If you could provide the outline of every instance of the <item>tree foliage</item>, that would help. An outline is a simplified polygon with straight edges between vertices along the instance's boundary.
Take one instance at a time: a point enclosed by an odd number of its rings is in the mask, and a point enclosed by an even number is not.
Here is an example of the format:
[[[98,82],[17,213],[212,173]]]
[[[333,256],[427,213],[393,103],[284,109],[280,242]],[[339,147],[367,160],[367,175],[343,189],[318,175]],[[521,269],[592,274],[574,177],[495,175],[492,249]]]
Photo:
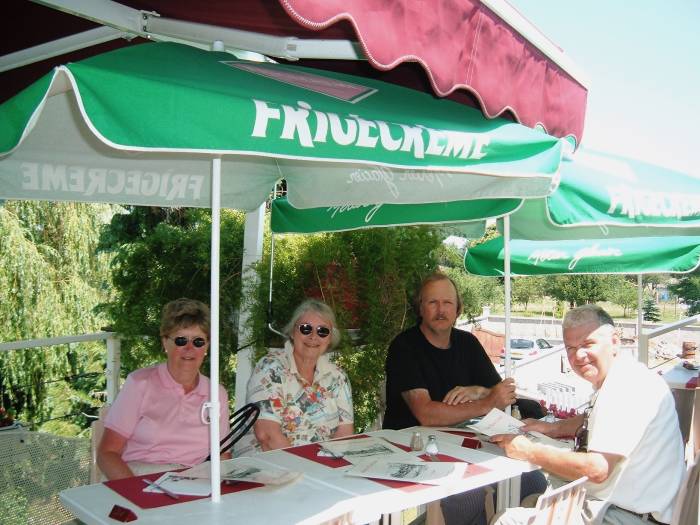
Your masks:
[[[626,278],[617,276],[611,278],[608,282],[607,285],[606,295],[608,300],[618,305],[623,307],[623,315],[626,317],[629,311],[636,309],[638,297],[637,285]]]
[[[521,276],[513,279],[512,292],[513,301],[522,305],[527,312],[528,304],[532,301],[543,298],[545,294],[546,280],[544,277],[536,276]]]
[[[676,295],[688,305],[688,310],[687,315],[690,316],[700,313],[700,270],[697,269],[690,274],[681,276],[675,284],[669,285],[669,290]]]
[[[607,275],[565,275],[561,276],[549,276],[547,280],[547,294],[558,300],[568,302],[571,307],[584,304],[592,303],[606,299],[606,293],[610,288],[611,276]]]
[[[94,310],[97,304],[109,297],[109,258],[106,254],[96,255],[99,228],[112,214],[112,207],[105,205],[12,201],[0,206],[0,340],[10,341],[96,332],[105,322]],[[20,419],[30,422],[34,426],[44,419],[60,417],[74,412],[90,412],[96,400],[89,395],[103,385],[104,345],[98,342],[0,353],[0,402],[3,407],[11,408]],[[69,385],[53,381],[62,376],[81,376]]]
[[[352,385],[357,430],[365,429],[377,416],[387,348],[393,337],[416,321],[412,307],[412,294],[423,277],[437,268],[435,252],[440,246],[440,237],[433,229],[422,227],[383,228],[331,234],[275,236],[272,314],[269,320],[278,329],[285,325],[295,307],[306,297],[321,298],[334,309],[341,327],[359,329],[358,340],[354,345],[349,337],[345,337],[337,353],[337,361],[348,374]],[[265,257],[258,267],[261,283],[256,301],[251,306],[255,312],[251,320],[259,355],[268,347],[281,345],[280,339],[266,329],[269,276],[269,260],[270,240],[266,239]]]
[[[658,306],[655,301],[651,297],[644,300],[642,307],[643,313],[643,319],[646,321],[655,322],[659,322],[661,319],[661,314],[659,310]]]
[[[112,280],[115,294],[112,300],[102,305],[101,310],[110,319],[112,326],[122,337],[122,372],[126,374],[135,369],[163,360],[163,350],[158,336],[161,308],[169,301],[183,296],[200,300],[208,304],[210,300],[211,215],[209,210],[193,209],[130,207],[128,213],[114,216],[109,226],[104,229],[100,244],[100,249],[114,254],[112,265]],[[244,213],[222,209],[220,227],[220,354],[223,363],[221,381],[230,391],[233,387],[235,374],[235,353],[237,346],[237,318],[241,292],[241,277]]]

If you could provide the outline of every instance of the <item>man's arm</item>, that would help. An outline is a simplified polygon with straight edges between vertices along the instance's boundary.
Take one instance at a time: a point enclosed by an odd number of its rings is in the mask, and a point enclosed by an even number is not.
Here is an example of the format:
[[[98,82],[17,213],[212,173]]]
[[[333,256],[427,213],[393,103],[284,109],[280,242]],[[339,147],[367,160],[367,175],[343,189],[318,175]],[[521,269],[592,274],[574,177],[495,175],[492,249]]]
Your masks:
[[[449,426],[474,417],[482,416],[494,408],[502,408],[515,402],[515,387],[512,379],[506,379],[489,390],[488,395],[484,398],[454,405],[432,400],[427,389],[419,388],[402,392],[402,397],[413,414],[422,426]]]
[[[492,436],[491,441],[503,448],[508,457],[528,461],[562,478],[572,480],[585,476],[593,483],[601,483],[607,480],[617,464],[623,457],[618,455],[598,452],[574,452],[532,442],[524,435],[503,434]]]

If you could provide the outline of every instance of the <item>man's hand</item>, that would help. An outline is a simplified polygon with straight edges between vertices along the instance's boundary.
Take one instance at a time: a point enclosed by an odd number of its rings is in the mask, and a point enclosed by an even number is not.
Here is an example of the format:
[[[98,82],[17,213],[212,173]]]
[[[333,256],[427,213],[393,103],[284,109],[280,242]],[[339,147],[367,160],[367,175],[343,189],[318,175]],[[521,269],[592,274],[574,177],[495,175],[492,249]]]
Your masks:
[[[496,444],[503,449],[508,457],[521,460],[529,460],[529,455],[533,447],[533,443],[526,437],[522,435],[508,434],[498,434],[491,437],[490,441]]]
[[[480,386],[456,386],[447,393],[443,400],[444,403],[451,405],[459,404],[484,398],[489,394],[490,390],[487,388]]]
[[[493,404],[493,406],[502,410],[516,402],[515,387],[515,383],[513,378],[507,378],[500,382],[490,389],[489,397]]]
[[[556,432],[554,425],[552,423],[546,422],[540,420],[527,418],[523,420],[524,425],[521,428],[524,432],[533,431],[539,432],[548,436],[553,437]]]

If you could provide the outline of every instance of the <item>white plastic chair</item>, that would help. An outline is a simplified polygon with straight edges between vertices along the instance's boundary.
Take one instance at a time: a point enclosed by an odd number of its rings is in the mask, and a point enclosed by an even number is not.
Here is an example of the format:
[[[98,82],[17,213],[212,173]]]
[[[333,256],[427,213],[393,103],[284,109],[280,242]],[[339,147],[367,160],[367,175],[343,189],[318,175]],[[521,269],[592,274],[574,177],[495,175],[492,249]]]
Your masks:
[[[699,495],[700,493],[700,453],[698,453],[688,468],[676,500],[672,517],[671,525],[697,525],[700,521]]]
[[[546,492],[539,497],[535,506],[536,513],[533,517],[529,519],[527,525],[577,525],[582,523],[581,513],[583,506],[586,491],[583,485],[589,479],[586,477],[582,477],[554,490]]]

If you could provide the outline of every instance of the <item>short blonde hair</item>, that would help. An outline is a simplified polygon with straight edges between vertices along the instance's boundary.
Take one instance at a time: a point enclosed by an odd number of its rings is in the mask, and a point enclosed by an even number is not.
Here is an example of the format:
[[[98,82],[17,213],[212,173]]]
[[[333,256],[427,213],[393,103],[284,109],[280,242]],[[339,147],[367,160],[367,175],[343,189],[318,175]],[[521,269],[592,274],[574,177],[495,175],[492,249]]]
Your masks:
[[[175,329],[197,326],[206,334],[208,339],[210,335],[210,311],[208,306],[203,302],[183,297],[169,302],[163,307],[160,328],[160,337],[169,336]]]

